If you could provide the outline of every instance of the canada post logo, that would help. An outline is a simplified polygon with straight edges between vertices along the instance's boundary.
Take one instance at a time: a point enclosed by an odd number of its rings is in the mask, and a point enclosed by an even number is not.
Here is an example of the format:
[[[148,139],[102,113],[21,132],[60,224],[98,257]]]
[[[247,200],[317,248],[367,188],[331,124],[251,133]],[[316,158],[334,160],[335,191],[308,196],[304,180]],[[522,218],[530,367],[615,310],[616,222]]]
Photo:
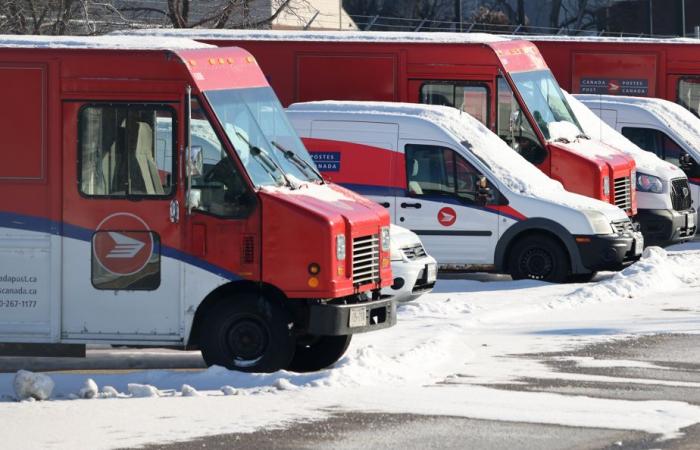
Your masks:
[[[106,271],[114,275],[121,276],[131,275],[139,272],[147,265],[153,254],[154,248],[153,235],[144,221],[139,217],[129,213],[115,213],[104,219],[98,226],[92,240],[94,258]]]
[[[312,158],[318,169],[322,172],[336,172],[340,171],[341,156],[340,152],[310,152]]]
[[[583,94],[607,94],[620,95],[647,96],[649,92],[649,83],[647,79],[624,79],[602,78],[581,78],[579,86],[579,92]]]

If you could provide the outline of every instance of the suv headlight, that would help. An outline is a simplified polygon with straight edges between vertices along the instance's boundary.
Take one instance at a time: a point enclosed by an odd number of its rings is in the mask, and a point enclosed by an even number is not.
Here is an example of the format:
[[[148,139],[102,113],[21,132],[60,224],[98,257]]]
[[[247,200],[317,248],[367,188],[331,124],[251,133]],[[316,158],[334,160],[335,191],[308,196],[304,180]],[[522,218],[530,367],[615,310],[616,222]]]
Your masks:
[[[582,212],[586,217],[593,230],[594,234],[599,234],[603,235],[608,234],[612,234],[613,230],[610,224],[610,222],[606,215],[598,211],[592,210],[582,210]]]
[[[389,251],[390,249],[390,227],[388,226],[383,226],[385,227],[381,227],[380,233],[381,245],[383,251]]]
[[[663,184],[660,178],[655,176],[642,173],[637,173],[636,180],[636,187],[639,192],[663,193]]]
[[[336,238],[336,256],[337,260],[344,260],[346,256],[346,243],[345,236],[343,235],[337,235]]]

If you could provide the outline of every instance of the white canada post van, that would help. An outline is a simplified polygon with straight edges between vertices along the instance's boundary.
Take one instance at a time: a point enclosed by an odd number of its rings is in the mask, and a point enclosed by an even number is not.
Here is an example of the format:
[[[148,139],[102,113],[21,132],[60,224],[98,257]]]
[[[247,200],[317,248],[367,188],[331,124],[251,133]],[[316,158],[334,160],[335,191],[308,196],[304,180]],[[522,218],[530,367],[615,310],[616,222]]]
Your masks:
[[[398,302],[406,302],[414,300],[427,293],[431,292],[437,279],[437,261],[427,253],[419,237],[413,232],[405,228],[392,224],[390,228],[391,243],[390,247],[391,253],[391,266],[393,278],[392,286],[382,288],[381,294],[390,296]]]
[[[698,196],[700,189],[700,168],[695,161],[700,161],[700,119],[684,108],[669,101],[649,98],[579,94],[573,96],[567,95],[568,101],[586,134],[634,157],[637,166],[636,181],[638,212],[637,216],[646,244],[664,246],[693,239],[697,229]]]
[[[685,217],[672,216],[672,228],[682,230],[685,223],[694,233],[697,229],[697,211],[700,204],[700,119],[682,106],[660,98],[630,97],[615,95],[575,95],[578,99],[586,105],[606,123],[643,149],[653,153],[682,170],[685,174],[676,174],[670,185],[651,179],[648,183],[669,193],[675,210],[694,209],[694,213]],[[688,189],[691,193],[692,205],[689,204]]]
[[[598,270],[617,269],[638,257],[643,247],[643,236],[636,230],[624,211],[610,204],[565,191],[559,182],[553,180],[523,158],[477,120],[465,113],[449,107],[413,104],[370,102],[311,102],[294,104],[287,109],[288,115],[324,176],[373,199],[390,210],[394,223],[410,229],[420,236],[427,250],[442,266],[510,273],[515,279],[530,278],[557,282],[588,279]]]

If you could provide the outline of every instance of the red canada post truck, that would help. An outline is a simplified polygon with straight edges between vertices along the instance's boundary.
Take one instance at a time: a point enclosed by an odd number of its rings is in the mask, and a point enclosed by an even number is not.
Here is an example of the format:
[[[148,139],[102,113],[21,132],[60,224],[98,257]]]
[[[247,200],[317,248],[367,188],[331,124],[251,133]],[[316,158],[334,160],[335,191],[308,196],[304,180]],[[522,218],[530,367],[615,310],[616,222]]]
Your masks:
[[[5,351],[83,351],[86,343],[200,348],[206,362],[244,371],[313,370],[333,364],[345,352],[352,334],[384,328],[395,324],[395,304],[379,297],[379,289],[391,284],[388,214],[383,208],[351,192],[323,181],[251,54],[239,48],[217,48],[185,39],[145,39],[137,37],[57,38],[3,36],[0,42],[0,83],[6,87],[3,103],[7,111],[0,123],[3,144],[0,150],[0,341]]]
[[[536,43],[542,55],[561,86],[573,94],[603,94],[662,98],[680,104],[700,116],[700,58],[700,40],[682,38],[666,39],[591,37],[537,36],[528,39]]]
[[[284,105],[300,101],[327,100],[370,100],[438,104],[456,107],[474,116],[509,143],[518,152],[548,175],[561,182],[567,190],[615,204],[631,215],[637,214],[633,178],[635,163],[631,158],[600,143],[585,138],[565,98],[534,44],[485,34],[347,32],[287,32],[215,30],[140,30],[141,35],[179,35],[222,46],[238,45],[252,52]]]

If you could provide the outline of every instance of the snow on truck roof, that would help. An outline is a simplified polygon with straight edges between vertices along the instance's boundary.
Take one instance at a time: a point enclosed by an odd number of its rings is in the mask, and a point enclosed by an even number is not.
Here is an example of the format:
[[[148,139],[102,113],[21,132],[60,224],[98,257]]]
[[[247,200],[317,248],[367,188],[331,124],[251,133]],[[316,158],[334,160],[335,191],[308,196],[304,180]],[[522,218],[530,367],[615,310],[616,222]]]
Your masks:
[[[115,34],[122,34],[142,36],[176,36],[197,39],[215,40],[220,39],[234,40],[305,41],[384,42],[458,43],[491,43],[508,41],[512,40],[505,37],[484,33],[424,32],[415,32],[331,31],[292,31],[246,30],[192,29],[181,29],[160,28],[156,29],[147,29],[131,30],[124,32],[115,32]]]
[[[590,105],[595,104],[603,107],[607,104],[611,105],[618,104],[640,109],[654,116],[662,123],[673,133],[683,140],[688,147],[694,149],[700,147],[700,119],[684,107],[676,103],[663,99],[644,97],[640,97],[585,94],[587,95],[576,95],[576,97]]]
[[[336,101],[315,101],[317,102],[296,103],[289,106],[288,110],[296,112],[348,114],[382,116],[388,119],[397,118],[427,122],[446,131],[460,142],[468,142],[469,151],[486,164],[497,179],[514,191],[529,196],[548,200],[561,205],[582,209],[599,209],[608,208],[619,209],[606,203],[566,191],[559,182],[550,178],[510,147],[499,137],[471,115],[454,108],[445,106],[403,103]]]
[[[166,50],[187,49],[208,48],[213,46],[182,37],[175,37],[155,36],[147,38],[140,36],[117,35],[103,36],[44,36],[22,35],[0,35],[0,48],[83,49],[114,49],[137,50]]]
[[[595,36],[575,36],[553,35],[529,35],[518,37],[520,39],[525,39],[529,41],[574,42],[607,43],[626,43],[649,44],[700,44],[700,40],[693,38],[683,38],[679,37],[673,38],[654,38],[632,37]]]

